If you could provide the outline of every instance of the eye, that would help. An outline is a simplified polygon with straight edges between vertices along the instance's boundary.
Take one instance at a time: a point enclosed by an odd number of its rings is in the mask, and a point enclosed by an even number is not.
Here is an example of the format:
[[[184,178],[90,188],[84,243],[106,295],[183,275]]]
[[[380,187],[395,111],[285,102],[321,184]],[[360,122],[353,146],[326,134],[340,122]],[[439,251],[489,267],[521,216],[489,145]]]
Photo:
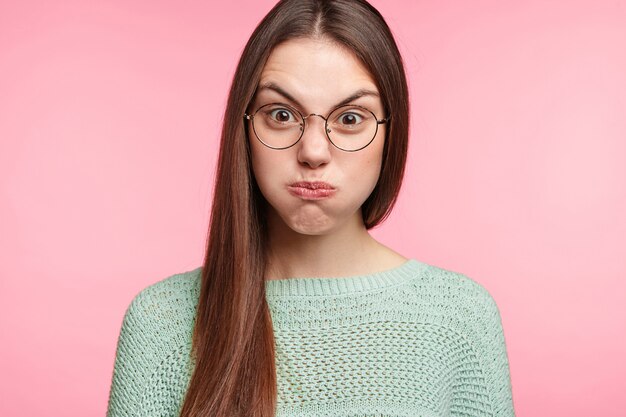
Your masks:
[[[292,122],[296,121],[296,119],[292,112],[287,109],[283,108],[275,108],[267,112],[272,120],[278,122],[283,123]]]
[[[338,121],[343,125],[347,125],[347,126],[361,123],[364,117],[354,112],[350,111],[351,112],[346,112],[342,114],[338,117]]]

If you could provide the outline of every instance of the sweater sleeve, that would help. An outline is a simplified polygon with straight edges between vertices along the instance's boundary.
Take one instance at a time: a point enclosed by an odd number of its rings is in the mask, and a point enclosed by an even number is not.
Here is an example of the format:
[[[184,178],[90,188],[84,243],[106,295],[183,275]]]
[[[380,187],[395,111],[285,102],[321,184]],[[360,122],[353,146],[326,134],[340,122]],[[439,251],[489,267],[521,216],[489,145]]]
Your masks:
[[[132,300],[124,315],[117,344],[113,373],[108,402],[107,417],[121,417],[137,415],[140,399],[150,373],[152,365],[150,343],[146,338],[147,327],[141,309],[141,293]]]
[[[512,395],[512,386],[505,338],[499,309],[494,299],[485,288],[473,281],[465,281],[470,284],[474,291],[467,291],[472,294],[468,299],[468,303],[465,309],[468,341],[471,347],[470,352],[466,358],[467,372],[462,375],[460,386],[481,388],[474,392],[477,396],[464,396],[458,404],[463,410],[471,415],[484,415],[496,417],[515,417]]]
[[[500,313],[497,304],[491,296],[487,296],[484,306],[484,318],[486,322],[483,345],[486,349],[482,354],[481,362],[486,376],[486,380],[494,416],[501,417],[515,417],[512,395],[512,388],[506,343]]]

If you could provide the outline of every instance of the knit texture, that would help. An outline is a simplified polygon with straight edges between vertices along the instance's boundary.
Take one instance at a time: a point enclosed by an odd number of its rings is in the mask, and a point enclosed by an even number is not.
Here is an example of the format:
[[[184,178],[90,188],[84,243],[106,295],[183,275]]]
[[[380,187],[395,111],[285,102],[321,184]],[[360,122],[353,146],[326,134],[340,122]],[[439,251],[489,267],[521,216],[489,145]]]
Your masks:
[[[266,295],[272,316],[275,338],[278,393],[276,417],[314,417],[330,416],[371,417],[514,416],[509,365],[499,310],[493,298],[483,286],[464,275],[411,259],[399,267],[375,274],[337,278],[296,278],[266,281]],[[200,289],[200,268],[171,276],[147,287],[136,295],[125,312],[118,341],[106,417],[134,416],[139,417],[178,416],[193,369],[189,357],[194,320]]]

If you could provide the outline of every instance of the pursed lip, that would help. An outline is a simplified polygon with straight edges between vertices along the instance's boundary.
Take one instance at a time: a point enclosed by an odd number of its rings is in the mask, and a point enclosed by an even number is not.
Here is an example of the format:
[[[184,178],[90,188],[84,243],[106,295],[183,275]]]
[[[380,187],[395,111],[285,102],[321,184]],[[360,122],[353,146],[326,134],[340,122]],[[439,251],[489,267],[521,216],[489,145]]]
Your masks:
[[[336,189],[331,185],[327,183],[318,181],[311,182],[309,181],[299,181],[291,184],[287,187],[290,193],[297,197],[307,200],[318,200],[330,197],[335,193]]]
[[[318,189],[333,190],[336,189],[331,185],[325,182],[317,181],[312,182],[308,181],[298,181],[300,182],[295,182],[289,185],[291,187],[296,187],[310,189],[314,190]]]

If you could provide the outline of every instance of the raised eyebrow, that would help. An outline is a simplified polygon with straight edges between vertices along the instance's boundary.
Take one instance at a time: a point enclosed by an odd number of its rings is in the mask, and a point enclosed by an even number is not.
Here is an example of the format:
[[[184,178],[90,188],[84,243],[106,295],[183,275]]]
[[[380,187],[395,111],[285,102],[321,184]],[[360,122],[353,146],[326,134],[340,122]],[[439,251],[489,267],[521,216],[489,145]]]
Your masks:
[[[299,101],[284,89],[273,82],[266,82],[258,86],[257,91],[268,89],[276,92],[286,98],[301,109],[305,108]],[[348,104],[356,100],[361,97],[368,96],[380,97],[380,95],[375,91],[367,89],[360,89],[355,92],[349,96],[334,105],[333,108]]]

